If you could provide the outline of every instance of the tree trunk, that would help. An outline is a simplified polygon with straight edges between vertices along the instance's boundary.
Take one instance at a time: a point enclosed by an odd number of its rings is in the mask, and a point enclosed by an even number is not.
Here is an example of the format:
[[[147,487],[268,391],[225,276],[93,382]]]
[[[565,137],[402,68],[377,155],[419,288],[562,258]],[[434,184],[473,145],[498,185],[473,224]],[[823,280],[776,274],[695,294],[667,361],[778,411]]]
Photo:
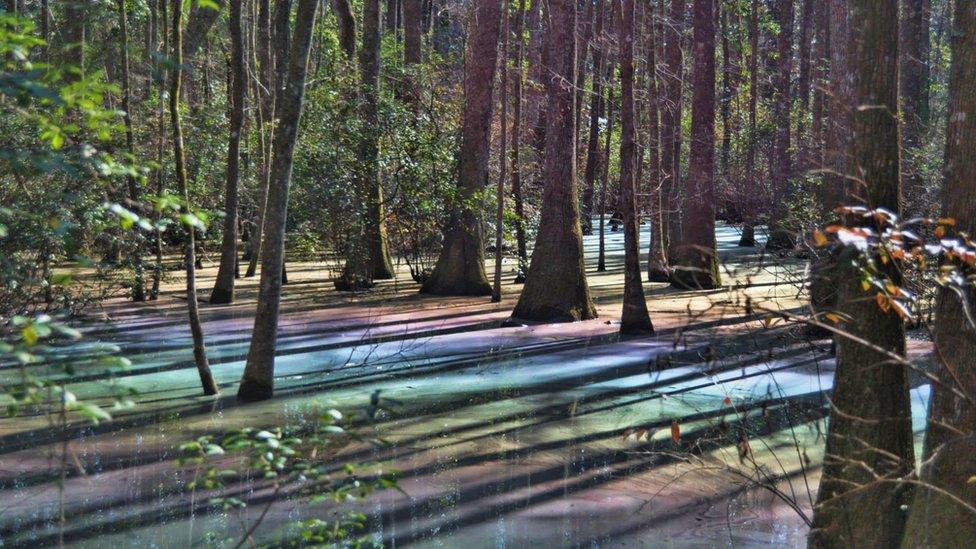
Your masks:
[[[182,57],[182,1],[176,0],[173,4],[173,71],[172,69],[169,103],[173,140],[175,165],[177,180],[184,202],[182,209],[184,213],[190,212],[190,197],[188,187],[181,121],[179,111],[183,62]],[[195,240],[195,226],[186,225],[186,287],[189,321],[193,343],[193,354],[203,390],[205,395],[215,395],[220,392],[212,375],[207,357],[197,299],[195,273],[196,263]]]
[[[657,24],[654,17],[653,3],[645,8],[647,43],[647,70],[648,92],[647,110],[648,114],[648,137],[647,141],[650,201],[649,223],[650,229],[647,275],[650,282],[665,282],[669,280],[664,238],[664,225],[661,159],[661,131],[659,113],[664,106],[657,80],[657,55],[658,45]]]
[[[976,294],[971,283],[939,290],[934,333],[941,384],[933,384],[920,480],[924,483],[917,491],[908,519],[903,547],[950,547],[976,541],[976,523],[972,511],[935,490],[941,489],[972,507],[976,506],[976,484],[971,479],[976,469],[976,405],[973,400],[976,390],[976,331],[969,313],[976,302]],[[947,139],[945,155],[945,189],[943,214],[956,220],[956,230],[972,235],[976,229],[976,127],[976,4],[956,1],[951,47],[952,63],[950,71]],[[965,274],[972,277],[971,267]]]
[[[488,149],[491,124],[493,85],[496,70],[501,8],[499,0],[477,0],[473,19],[469,23],[469,34],[465,59],[464,96],[465,100],[459,161],[458,194],[445,229],[443,247],[435,267],[421,289],[421,293],[440,295],[490,295],[491,287],[485,272],[483,235],[478,210],[472,203],[476,195],[484,189],[488,175]]]
[[[597,0],[597,5],[594,37],[596,42],[593,49],[593,75],[591,85],[590,115],[582,203],[583,234],[590,234],[592,230],[593,198],[598,166],[599,135],[600,119],[603,114],[602,96],[603,92],[603,27],[605,10],[601,0]]]
[[[501,284],[503,255],[504,212],[505,185],[508,167],[507,165],[508,155],[507,145],[508,135],[507,131],[508,121],[508,67],[509,21],[508,4],[506,4],[502,14],[502,41],[500,61],[501,69],[500,125],[501,131],[499,153],[500,166],[499,171],[499,178],[496,191],[495,244],[495,258],[492,302],[501,302]]]
[[[663,81],[666,91],[667,99],[661,113],[661,122],[662,218],[662,238],[669,262],[674,252],[671,233],[678,228],[681,216],[678,183],[680,172],[683,64],[683,53],[681,47],[686,5],[684,0],[671,0],[668,21],[665,26],[665,59],[666,65]]]
[[[304,94],[307,66],[318,0],[298,0],[295,36],[291,43],[285,88],[281,90],[278,105],[278,124],[275,129],[273,162],[266,215],[266,233],[255,321],[245,369],[238,392],[238,399],[244,401],[267,399],[273,395],[274,381],[274,360],[283,274],[285,233],[289,189],[293,164],[293,152],[297,138]]]
[[[772,203],[769,219],[769,235],[766,246],[772,250],[789,250],[794,248],[796,240],[795,229],[789,226],[789,217],[788,205],[792,195],[791,131],[790,127],[793,26],[793,0],[777,0],[777,19],[780,28],[777,41],[778,61],[778,70],[775,81],[774,108],[774,120],[776,129],[774,138],[771,179],[772,191]]]
[[[356,43],[356,37],[355,18],[349,0],[332,0],[332,8],[338,23],[339,39],[340,46],[348,59],[353,59],[355,55]],[[420,0],[406,0],[407,4],[418,2]],[[408,26],[408,37],[407,46],[410,46],[409,30]]]
[[[875,302],[875,290],[863,290],[859,273],[847,265],[841,274],[841,311],[846,319],[841,328],[860,342],[838,335],[836,368],[822,478],[809,541],[811,547],[895,547],[900,543],[904,521],[902,506],[909,502],[910,490],[898,481],[914,470],[913,444],[907,370],[903,362],[890,356],[905,357],[905,324],[892,307],[885,310]],[[898,0],[850,0],[851,21],[858,21],[859,31],[850,35],[848,59],[855,106],[852,129],[850,173],[859,174],[860,185],[851,196],[866,206],[900,213],[899,147],[897,109],[898,41]],[[885,265],[875,257],[875,263],[896,285],[901,283],[899,270],[890,262]],[[857,221],[877,231],[873,218]]]
[[[519,6],[515,28],[516,47],[514,80],[514,114],[511,141],[511,156],[512,182],[511,186],[515,212],[515,229],[517,253],[517,271],[514,283],[523,283],[528,266],[525,227],[525,217],[522,189],[522,179],[521,156],[520,152],[522,124],[524,68],[523,69],[524,47],[524,38],[525,0],[519,0]]]
[[[89,0],[69,0],[66,2],[62,34],[64,43],[62,47],[63,51],[62,56],[63,63],[78,68],[82,77],[86,71],[85,43],[86,39],[86,21],[89,8]],[[66,79],[71,80],[77,79],[78,75],[69,71],[66,75]]]
[[[640,262],[639,230],[635,194],[635,180],[636,144],[634,86],[634,27],[635,9],[634,0],[621,0],[617,26],[621,88],[621,134],[620,157],[619,208],[622,213],[623,221],[625,257],[624,262],[624,293],[620,332],[626,334],[650,334],[654,331],[647,307],[643,289]]]
[[[923,208],[926,204],[926,194],[925,183],[920,171],[922,160],[917,158],[920,148],[924,145],[925,131],[928,123],[929,49],[930,0],[902,0],[903,12],[900,45],[900,93],[903,123],[902,128],[903,159],[902,170],[906,200],[906,213],[911,217],[931,214]]]
[[[720,279],[716,249],[714,191],[715,167],[715,25],[713,0],[694,0],[693,10],[694,14],[694,57],[691,149],[690,153],[689,174],[686,180],[683,207],[684,220],[677,235],[672,235],[674,252],[671,258],[671,284],[678,288],[711,289],[720,286]]]
[[[117,6],[119,22],[121,61],[121,72],[120,77],[121,83],[123,119],[125,130],[126,148],[129,155],[135,155],[131,107],[130,72],[128,49],[129,42],[126,5],[124,0],[117,0]],[[132,260],[135,277],[133,282],[132,295],[133,301],[140,302],[146,299],[142,258],[143,242],[141,234],[136,234],[132,252]],[[127,185],[129,206],[142,216],[140,204],[140,194],[138,184],[134,176],[127,175]]]
[[[220,262],[214,287],[210,299],[211,304],[224,304],[233,302],[234,298],[235,274],[237,263],[238,188],[240,169],[240,146],[243,127],[245,94],[247,84],[244,57],[244,48],[242,32],[242,0],[230,0],[229,28],[231,40],[232,89],[232,102],[228,148],[225,193],[225,214],[222,238]]]
[[[404,50],[404,62],[407,66],[418,64],[422,61],[422,33],[421,0],[403,0]]]
[[[596,310],[591,300],[586,279],[576,180],[576,152],[574,148],[575,102],[576,95],[574,89],[576,62],[576,8],[574,0],[548,0],[547,68],[552,77],[547,80],[547,120],[543,174],[545,183],[539,229],[525,286],[513,313],[513,318],[538,321],[571,321],[596,318]]]
[[[263,136],[263,153],[261,161],[259,187],[254,222],[254,229],[250,240],[251,251],[249,264],[244,277],[253,277],[256,273],[263,247],[264,219],[270,182],[272,158],[276,99],[278,95],[277,70],[271,48],[287,48],[287,32],[284,33],[284,42],[280,32],[272,33],[272,17],[270,0],[259,0],[258,31],[258,54],[260,89],[260,111],[258,115],[258,124]],[[274,22],[275,28],[281,27],[281,21],[287,26],[290,9],[290,0],[279,0],[275,5]]]
[[[738,246],[743,247],[755,247],[755,225],[756,219],[752,201],[745,199],[754,195],[754,190],[758,188],[756,170],[757,136],[758,80],[759,9],[759,0],[752,0],[749,22],[750,57],[749,61],[750,81],[749,111],[748,115],[749,123],[749,130],[745,164],[745,178],[743,202],[743,229]]]
[[[600,214],[599,223],[599,246],[597,272],[606,272],[605,222],[607,198],[607,189],[609,177],[609,169],[614,116],[613,83],[612,77],[614,64],[609,62],[606,73],[606,86],[607,96],[606,100],[607,126],[602,157],[600,161],[601,172],[601,186],[599,210]]]
[[[164,160],[165,148],[165,85],[166,68],[164,63],[157,62],[156,69],[158,75],[156,82],[158,90],[156,110],[157,120],[157,126],[156,159],[159,166],[154,170],[156,196],[162,196],[164,189],[162,164]],[[153,246],[155,257],[152,286],[150,292],[150,300],[157,300],[161,285],[163,251],[162,234],[161,230],[155,230]],[[162,47],[160,53],[164,55],[169,52],[169,19],[167,15],[167,0],[158,0],[159,14],[159,19],[161,26]],[[160,214],[156,212],[156,221],[160,221]]]

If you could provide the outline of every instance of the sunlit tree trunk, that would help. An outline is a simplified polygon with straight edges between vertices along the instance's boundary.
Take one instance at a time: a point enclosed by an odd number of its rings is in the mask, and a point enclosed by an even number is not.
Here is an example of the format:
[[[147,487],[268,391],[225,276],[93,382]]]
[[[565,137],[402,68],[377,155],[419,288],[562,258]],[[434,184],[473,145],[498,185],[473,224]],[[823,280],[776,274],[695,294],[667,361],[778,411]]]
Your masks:
[[[917,489],[909,516],[903,547],[946,547],[961,546],[976,540],[976,521],[971,507],[976,507],[976,483],[971,479],[976,472],[976,380],[976,334],[971,313],[976,302],[976,292],[968,280],[963,286],[941,288],[937,303],[934,336],[941,383],[933,384],[920,479],[923,485]],[[945,188],[943,214],[956,220],[956,229],[971,235],[976,231],[976,91],[976,3],[956,1],[951,47],[952,61],[950,73],[947,136],[945,156]],[[969,505],[970,509],[949,497],[951,495]]]
[[[617,16],[617,31],[621,87],[621,127],[619,201],[618,209],[622,212],[624,236],[624,285],[623,306],[620,329],[623,334],[642,334],[653,333],[653,326],[650,319],[643,290],[640,263],[639,232],[635,194],[636,133],[635,125],[634,76],[634,27],[635,9],[634,0],[621,0]]]
[[[355,18],[349,0],[332,0],[331,5],[338,23],[339,39],[340,47],[348,58],[351,59],[355,56],[356,42],[356,37]],[[406,0],[407,4],[415,3],[419,0]],[[409,38],[406,44],[409,50],[412,43]],[[409,59],[411,50],[404,53]]]
[[[242,0],[230,0],[229,28],[231,39],[232,100],[228,146],[225,192],[225,214],[222,238],[220,262],[214,288],[209,301],[214,304],[233,303],[237,254],[238,186],[240,171],[240,149],[244,118],[244,104],[247,85],[246,78],[242,24]]]
[[[171,71],[171,81],[169,103],[173,140],[175,167],[178,185],[184,201],[183,211],[189,213],[190,199],[187,178],[182,129],[179,109],[182,75],[182,1],[176,0],[173,4],[172,26],[174,70]],[[189,224],[186,228],[186,287],[189,321],[193,343],[193,354],[203,389],[204,395],[216,395],[219,391],[210,369],[205,346],[203,330],[199,312],[196,289],[196,275],[195,228]]]
[[[597,272],[606,272],[606,253],[605,230],[607,207],[607,198],[611,147],[614,125],[613,73],[614,63],[608,63],[606,74],[606,101],[607,127],[602,154],[600,161],[601,175],[601,185],[599,209],[599,236]]]
[[[298,132],[303,101],[308,60],[318,0],[299,0],[296,15],[296,28],[294,38],[291,43],[285,88],[281,90],[277,108],[278,124],[275,128],[273,162],[266,214],[266,232],[255,321],[245,369],[238,392],[238,399],[244,401],[267,399],[273,395],[274,383],[274,363],[282,282],[288,198],[293,164],[293,154]]]
[[[666,91],[666,101],[661,112],[661,122],[662,218],[662,237],[669,262],[673,253],[671,234],[679,225],[681,216],[678,184],[680,170],[683,64],[683,53],[681,47],[686,5],[685,0],[671,0],[664,34],[665,44],[665,68],[662,82]]]
[[[837,360],[823,470],[809,541],[811,547],[897,547],[901,539],[905,516],[902,506],[909,502],[910,486],[898,481],[915,469],[907,369],[902,361],[905,354],[905,324],[893,307],[884,308],[876,302],[876,288],[862,289],[860,274],[849,266],[841,266],[839,309],[846,320],[840,326],[848,336],[837,336]],[[848,61],[855,108],[852,123],[850,174],[858,174],[850,198],[868,207],[900,212],[899,133],[897,113],[898,63],[898,0],[850,0],[851,21],[858,21],[858,30],[850,34]],[[896,284],[901,285],[900,271],[890,262],[885,264],[876,258],[876,266]],[[852,220],[878,230],[873,218]]]
[[[548,103],[543,178],[545,183],[540,224],[525,285],[512,316],[519,319],[541,321],[569,321],[596,318],[596,310],[591,300],[586,279],[576,180],[576,152],[574,148],[574,118],[576,54],[576,8],[574,0],[549,0],[546,44],[547,52],[547,67],[551,75],[546,84]]]
[[[501,302],[501,285],[503,257],[504,211],[505,186],[508,168],[508,147],[508,57],[510,26],[508,4],[506,3],[502,15],[502,40],[500,60],[501,79],[500,116],[500,126],[501,130],[499,152],[499,177],[496,189],[495,244],[495,256],[492,298],[492,302]]]
[[[767,242],[767,248],[774,250],[792,249],[795,245],[795,228],[789,226],[789,212],[788,207],[792,192],[791,121],[790,122],[793,31],[793,0],[776,0],[777,8],[776,13],[779,30],[777,41],[778,71],[775,78],[774,111],[775,132],[771,171],[772,203],[769,218],[769,236]]]
[[[511,141],[511,161],[512,177],[511,190],[514,204],[517,263],[516,283],[524,282],[528,264],[525,228],[525,215],[522,185],[521,145],[522,141],[523,95],[524,67],[523,69],[524,45],[525,0],[519,0],[519,7],[515,27],[515,45],[516,51],[513,89],[514,101],[513,123]]]
[[[759,6],[759,0],[752,0],[749,21],[749,35],[750,51],[749,66],[750,82],[748,118],[749,128],[745,162],[745,182],[744,186],[745,194],[750,195],[758,188],[756,169],[757,139],[758,82]],[[750,247],[755,246],[755,228],[756,216],[749,206],[743,209],[743,229],[738,245],[742,247]]]
[[[421,289],[421,293],[441,295],[490,295],[491,287],[485,271],[483,234],[478,210],[472,202],[477,194],[483,190],[487,182],[489,136],[491,124],[493,85],[496,70],[501,8],[500,0],[477,0],[469,26],[464,75],[464,108],[458,174],[457,194],[444,234],[443,247],[435,267]]]
[[[713,0],[694,0],[694,52],[692,118],[689,171],[685,186],[682,215],[684,219],[677,234],[672,235],[671,282],[674,287],[711,289],[720,285],[715,236],[715,207],[714,202],[715,168],[715,28]]]
[[[600,119],[603,114],[603,55],[603,27],[605,10],[602,1],[596,0],[597,4],[594,37],[596,43],[593,48],[593,75],[591,85],[589,128],[587,141],[586,160],[582,201],[582,229],[584,234],[590,234],[592,230],[593,201],[596,178],[598,174],[598,160]]]
[[[662,98],[662,88],[658,87],[657,68],[657,52],[659,48],[657,30],[658,25],[654,20],[654,7],[653,3],[645,8],[647,43],[646,41],[648,99],[647,103],[648,119],[648,137],[647,142],[650,201],[649,221],[650,229],[647,270],[648,282],[665,282],[669,280],[664,238],[664,223],[661,155],[662,151],[661,141],[660,111],[665,108]]]
[[[156,161],[159,166],[154,171],[156,196],[162,196],[164,188],[164,177],[162,168],[165,151],[165,84],[166,68],[164,63],[156,63],[157,78],[155,82],[158,88],[156,110]],[[162,274],[163,247],[162,236],[162,231],[156,230],[154,236],[153,248],[155,256],[152,285],[149,296],[150,300],[156,300],[159,294]],[[167,54],[169,50],[169,19],[167,15],[167,0],[158,0],[161,43],[160,53]],[[160,214],[156,212],[156,221],[159,221]]]

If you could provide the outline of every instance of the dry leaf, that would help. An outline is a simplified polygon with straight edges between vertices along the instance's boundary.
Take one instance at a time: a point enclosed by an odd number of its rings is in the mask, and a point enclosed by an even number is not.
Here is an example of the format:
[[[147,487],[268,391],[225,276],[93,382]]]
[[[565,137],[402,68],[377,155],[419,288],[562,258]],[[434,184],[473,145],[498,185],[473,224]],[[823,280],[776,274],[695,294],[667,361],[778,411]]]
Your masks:
[[[672,441],[676,444],[680,443],[681,433],[679,424],[676,420],[672,420],[671,427],[671,437]]]

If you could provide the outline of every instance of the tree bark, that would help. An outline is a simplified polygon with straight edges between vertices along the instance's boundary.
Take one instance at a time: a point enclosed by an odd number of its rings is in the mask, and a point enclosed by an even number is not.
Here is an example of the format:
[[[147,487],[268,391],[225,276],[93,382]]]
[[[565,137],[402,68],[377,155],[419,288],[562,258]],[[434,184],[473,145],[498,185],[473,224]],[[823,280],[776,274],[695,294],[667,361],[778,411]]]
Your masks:
[[[791,128],[790,116],[791,106],[791,90],[793,27],[793,0],[777,0],[777,19],[780,29],[777,40],[778,62],[778,70],[775,80],[774,105],[774,121],[776,129],[773,147],[771,182],[772,188],[772,205],[769,217],[769,235],[766,246],[772,250],[788,250],[794,248],[796,241],[795,228],[789,226],[789,217],[788,205],[792,194]]]
[[[308,60],[318,0],[299,0],[296,15],[296,28],[294,38],[291,42],[286,81],[278,102],[278,124],[275,129],[273,162],[266,215],[267,227],[255,321],[245,369],[237,395],[239,400],[250,401],[272,398],[274,386],[274,361],[281,294],[288,198],[293,162],[293,154],[298,132],[303,102]]]
[[[969,314],[976,302],[976,294],[970,282],[950,288],[941,288],[937,303],[934,334],[941,384],[933,384],[920,480],[924,483],[917,490],[908,518],[903,547],[949,547],[976,541],[976,523],[972,511],[935,490],[941,489],[971,506],[976,506],[976,485],[970,480],[976,470],[976,403],[972,400],[976,392],[976,329]],[[956,1],[951,48],[952,63],[950,71],[947,137],[945,155],[945,184],[943,214],[956,220],[956,230],[972,235],[976,229],[976,139],[976,4]],[[972,277],[971,267],[965,274]]]
[[[132,118],[131,112],[130,68],[128,52],[129,41],[127,20],[128,16],[124,0],[117,0],[121,60],[121,71],[120,78],[121,82],[123,121],[125,129],[126,147],[127,154],[135,155]],[[133,281],[132,300],[138,302],[146,300],[142,257],[143,241],[141,234],[136,234],[132,252],[132,261],[135,275]],[[129,206],[141,215],[139,186],[134,175],[127,175],[127,185]]]
[[[576,44],[576,8],[574,0],[548,0],[547,68],[552,76],[547,80],[547,120],[543,174],[545,183],[539,229],[526,282],[513,314],[513,318],[537,321],[572,321],[596,318],[596,310],[591,300],[586,279],[576,180],[576,152],[574,148]]]
[[[404,46],[404,62],[407,66],[418,64],[422,61],[422,31],[421,0],[403,0]]]
[[[902,128],[903,161],[902,166],[907,213],[911,217],[930,214],[923,209],[927,192],[924,180],[917,165],[922,164],[917,157],[922,146],[929,117],[928,99],[929,75],[929,48],[930,0],[902,0],[903,12],[900,45],[900,93],[903,123]]]
[[[648,99],[647,103],[648,119],[648,129],[647,150],[649,159],[648,168],[650,179],[649,185],[650,195],[650,211],[649,216],[650,230],[647,274],[649,282],[665,282],[669,281],[664,235],[665,230],[664,219],[664,191],[662,187],[662,143],[660,118],[659,113],[666,107],[659,87],[657,74],[658,70],[657,57],[659,35],[657,33],[658,25],[655,21],[653,3],[645,8],[647,23],[645,27],[647,34],[647,65]]]
[[[662,218],[662,238],[669,262],[674,252],[671,234],[678,229],[681,217],[678,182],[680,175],[683,62],[683,53],[681,47],[686,5],[684,0],[671,0],[664,36],[665,40],[665,57],[666,67],[663,81],[666,91],[667,99],[661,114]]]
[[[222,238],[220,262],[214,287],[210,299],[211,304],[224,304],[233,302],[237,261],[238,187],[240,172],[240,156],[241,134],[243,129],[245,96],[247,83],[244,58],[242,0],[230,0],[229,30],[231,39],[232,101],[228,147],[225,193],[225,214]]]
[[[175,165],[177,180],[184,203],[182,209],[185,214],[190,212],[190,197],[188,187],[181,121],[179,111],[183,61],[182,57],[182,1],[175,0],[172,7],[173,15],[172,25],[174,68],[171,72],[171,82],[169,102],[173,141]],[[207,357],[203,331],[197,299],[195,272],[196,265],[195,244],[195,227],[189,224],[186,228],[186,288],[189,322],[193,343],[193,354],[203,390],[205,395],[215,395],[220,392],[212,375]]]
[[[332,0],[331,4],[338,23],[339,39],[340,46],[347,58],[352,59],[355,57],[356,44],[356,31],[355,18],[349,0]],[[408,4],[417,2],[419,0],[405,0]],[[407,45],[410,46],[409,33],[408,38]]]
[[[499,178],[496,190],[495,247],[495,257],[492,302],[501,302],[501,282],[503,257],[504,211],[505,186],[508,168],[508,141],[508,57],[510,26],[509,21],[508,4],[506,3],[502,13],[502,40],[500,60],[501,79],[500,116],[500,125],[501,133],[500,137],[499,156],[500,165],[499,172]]]
[[[527,251],[525,229],[525,215],[522,189],[521,144],[524,70],[523,66],[524,50],[524,40],[523,36],[525,15],[525,0],[519,0],[519,5],[515,28],[516,47],[514,79],[514,104],[511,153],[511,162],[512,176],[511,191],[513,196],[515,215],[515,229],[517,253],[517,268],[515,283],[523,283],[528,267]]]
[[[885,310],[875,302],[875,291],[862,289],[859,273],[847,265],[839,277],[841,288],[840,310],[846,320],[841,329],[868,344],[837,336],[837,361],[823,472],[809,540],[811,547],[895,547],[900,543],[904,521],[902,506],[909,502],[910,488],[898,482],[914,470],[914,458],[907,367],[886,353],[905,357],[905,324],[892,308]],[[852,124],[850,173],[858,174],[858,185],[851,197],[869,208],[884,208],[900,214],[899,133],[897,114],[898,36],[898,0],[849,0],[851,21],[858,21],[859,31],[850,35],[848,60],[855,108]],[[875,257],[875,263],[896,285],[901,283],[899,270],[890,262],[884,264]],[[873,218],[857,221],[878,231]]]
[[[478,0],[475,6],[475,14],[470,23],[465,60],[464,94],[465,100],[459,161],[458,193],[445,229],[443,247],[435,267],[421,289],[421,293],[439,295],[490,295],[491,289],[485,270],[483,235],[478,210],[472,202],[487,184],[489,135],[491,126],[493,84],[496,70],[501,8],[501,2],[497,0]]]
[[[619,209],[622,213],[623,221],[625,257],[624,262],[624,292],[620,331],[625,334],[653,334],[653,326],[649,315],[643,290],[640,262],[639,231],[635,195],[636,132],[635,127],[634,74],[634,27],[635,9],[634,0],[620,0],[620,8],[618,12],[617,29],[621,87],[621,135],[620,156]]]
[[[752,0],[749,21],[749,32],[750,54],[749,64],[750,80],[749,111],[748,115],[749,129],[745,163],[745,178],[743,202],[746,202],[743,212],[743,229],[738,246],[743,247],[755,247],[755,226],[756,218],[753,212],[752,201],[745,200],[747,196],[751,196],[758,187],[756,169],[757,137],[757,119],[759,84],[758,78],[759,36],[759,0]]]
[[[715,27],[713,0],[693,0],[694,23],[693,54],[694,58],[691,149],[690,153],[689,174],[686,180],[683,205],[684,220],[677,235],[672,235],[674,252],[671,258],[671,284],[678,288],[712,289],[721,285],[716,251],[714,191],[715,167]]]
[[[603,114],[603,64],[604,48],[603,29],[605,9],[601,0],[597,0],[593,55],[593,75],[591,85],[591,93],[589,125],[582,203],[583,234],[590,234],[592,230],[593,199],[598,167],[598,160],[600,119]]]
[[[604,141],[604,146],[600,162],[601,172],[601,186],[599,210],[600,214],[599,223],[599,239],[597,272],[606,272],[605,220],[606,214],[607,192],[611,151],[611,145],[613,133],[614,110],[613,89],[613,63],[609,63],[607,68],[605,89],[607,94],[606,102],[607,124],[607,130]]]

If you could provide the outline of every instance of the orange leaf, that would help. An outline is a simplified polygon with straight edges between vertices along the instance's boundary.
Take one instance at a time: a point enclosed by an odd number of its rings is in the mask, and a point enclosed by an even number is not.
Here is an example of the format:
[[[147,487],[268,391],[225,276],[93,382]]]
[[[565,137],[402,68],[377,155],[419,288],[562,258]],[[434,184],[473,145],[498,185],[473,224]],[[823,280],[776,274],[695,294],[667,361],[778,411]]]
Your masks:
[[[672,441],[676,444],[680,442],[681,433],[679,424],[676,420],[672,420],[671,427],[671,435]]]
[[[723,401],[723,404],[726,405],[731,405],[732,401],[730,397],[728,396],[726,396]]]
[[[628,428],[624,430],[622,439],[625,440],[633,433],[633,429],[632,428]]]
[[[938,218],[937,221],[938,225],[955,226],[957,221],[953,218],[949,217],[944,217],[946,218]]]
[[[812,235],[814,242],[817,247],[821,247],[825,246],[828,242],[827,238],[822,232],[818,230],[814,230]]]
[[[832,322],[836,324],[838,324],[841,322],[841,318],[837,313],[831,312],[825,313],[825,317]]]
[[[877,292],[875,298],[876,302],[881,310],[888,313],[890,306],[886,297],[882,292]]]
[[[945,236],[946,232],[945,227],[941,225],[936,227],[934,231],[934,235],[939,238],[941,238]]]

